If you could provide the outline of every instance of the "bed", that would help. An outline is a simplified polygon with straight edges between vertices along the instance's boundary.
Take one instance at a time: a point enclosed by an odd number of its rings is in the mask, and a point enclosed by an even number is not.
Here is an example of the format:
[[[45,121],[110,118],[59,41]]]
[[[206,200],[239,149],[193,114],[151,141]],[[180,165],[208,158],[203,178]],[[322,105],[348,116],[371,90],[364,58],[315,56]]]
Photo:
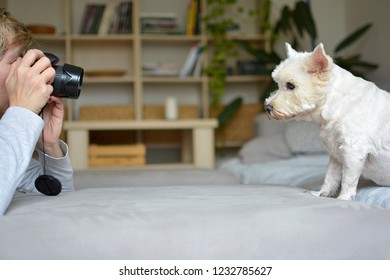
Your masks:
[[[226,185],[147,186],[87,188],[55,197],[47,197],[39,195],[22,195],[15,198],[6,216],[0,218],[0,259],[136,259],[140,260],[167,259],[302,259],[390,259],[390,211],[357,202],[315,197],[298,188],[283,186],[257,185]]]
[[[270,135],[280,135],[270,140],[259,135],[242,148],[237,157],[224,160],[216,170],[143,170],[81,171],[75,173],[75,192],[52,197],[35,194],[16,194],[5,216],[0,217],[0,259],[90,259],[130,260],[181,259],[220,260],[277,259],[289,260],[390,259],[390,212],[387,208],[386,189],[368,183],[360,189],[356,201],[344,201],[331,198],[318,198],[307,192],[319,187],[326,169],[327,157],[318,143],[301,145],[306,151],[293,152],[292,147],[286,144],[285,123],[278,133],[277,125],[269,127],[265,123],[262,128]],[[373,196],[372,188],[382,193]],[[253,147],[257,149],[258,154],[254,154]],[[306,133],[305,142],[310,134]],[[262,153],[260,161],[257,157]]]
[[[244,184],[260,184],[283,185],[300,188],[304,190],[319,190],[323,182],[328,165],[329,157],[320,138],[320,128],[316,123],[304,121],[281,121],[269,120],[265,114],[261,114],[255,119],[256,137],[244,144],[237,156],[227,159],[221,163],[219,169],[234,174],[239,181]],[[358,185],[357,194],[354,200],[364,203],[390,210],[390,188],[376,185],[374,182],[361,178]]]

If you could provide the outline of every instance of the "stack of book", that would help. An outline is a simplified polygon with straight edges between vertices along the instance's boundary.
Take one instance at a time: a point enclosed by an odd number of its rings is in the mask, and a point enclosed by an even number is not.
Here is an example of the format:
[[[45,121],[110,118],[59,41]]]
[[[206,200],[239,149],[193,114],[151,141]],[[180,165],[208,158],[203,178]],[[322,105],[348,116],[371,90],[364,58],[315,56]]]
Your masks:
[[[113,3],[103,4],[86,4],[80,26],[80,34],[97,34],[101,35],[110,34],[128,34],[132,32],[132,2],[130,1],[120,2],[116,7]]]
[[[175,14],[169,13],[162,13],[152,14],[148,13],[148,14],[145,13],[141,15],[141,33],[146,34],[176,34],[180,32],[177,22],[177,18]]]
[[[171,63],[146,63],[142,65],[143,76],[177,76],[178,72],[175,64]]]

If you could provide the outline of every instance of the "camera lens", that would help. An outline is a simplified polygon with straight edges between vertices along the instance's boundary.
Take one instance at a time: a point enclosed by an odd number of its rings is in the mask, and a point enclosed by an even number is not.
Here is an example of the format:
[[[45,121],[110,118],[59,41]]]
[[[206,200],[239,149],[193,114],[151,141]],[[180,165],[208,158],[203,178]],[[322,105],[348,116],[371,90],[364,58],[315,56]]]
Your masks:
[[[59,97],[63,98],[78,99],[79,97],[82,85],[84,72],[82,68],[73,65],[67,64],[62,65],[64,66],[53,66],[56,72],[55,78],[52,84],[53,86],[53,95]]]

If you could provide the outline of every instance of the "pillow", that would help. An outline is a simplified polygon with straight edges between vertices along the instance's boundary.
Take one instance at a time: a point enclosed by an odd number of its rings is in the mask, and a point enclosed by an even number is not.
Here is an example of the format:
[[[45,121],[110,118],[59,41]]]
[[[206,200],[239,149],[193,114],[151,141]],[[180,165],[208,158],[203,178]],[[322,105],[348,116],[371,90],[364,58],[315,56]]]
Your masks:
[[[268,162],[274,160],[288,158],[292,155],[283,137],[283,134],[277,134],[277,135],[266,137],[258,137],[251,140],[245,143],[239,151],[239,155],[243,163],[246,164],[261,163]]]
[[[266,113],[260,113],[255,119],[254,121],[255,125],[255,132],[257,137],[264,136],[272,136],[280,134],[283,134],[285,130],[285,127],[288,122],[284,121],[278,121],[273,119],[269,119]]]
[[[326,149],[320,136],[320,127],[317,123],[309,121],[290,121],[287,125],[284,134],[285,141],[290,150],[294,154],[307,154],[322,153],[326,153]]]

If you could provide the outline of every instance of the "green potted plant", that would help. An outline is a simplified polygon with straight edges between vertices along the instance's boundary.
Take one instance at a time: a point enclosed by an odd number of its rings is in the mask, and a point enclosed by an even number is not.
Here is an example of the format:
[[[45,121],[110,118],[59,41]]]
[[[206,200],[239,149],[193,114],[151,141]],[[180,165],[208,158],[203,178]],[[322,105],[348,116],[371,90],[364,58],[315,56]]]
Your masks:
[[[233,9],[237,8],[236,5],[237,0],[207,0],[207,12],[203,19],[208,37],[209,37],[207,48],[211,55],[208,65],[204,70],[206,75],[210,76],[209,89],[212,107],[219,105],[225,88],[226,78],[226,63],[228,58],[237,56],[237,42],[228,38],[228,31],[235,27],[237,24],[229,15]]]
[[[237,0],[207,0],[207,12],[203,19],[208,37],[209,37],[207,49],[211,54],[209,62],[207,66],[204,70],[205,74],[209,77],[209,91],[211,102],[211,109],[219,110],[222,97],[225,89],[227,72],[226,67],[228,58],[237,56],[237,41],[228,38],[228,32],[237,26],[237,23],[232,19],[230,15],[235,12],[238,13],[243,13],[244,9],[237,6]],[[217,114],[218,126],[218,131],[224,133],[224,128],[229,121],[235,114],[242,105],[242,97],[237,97],[228,104]]]

